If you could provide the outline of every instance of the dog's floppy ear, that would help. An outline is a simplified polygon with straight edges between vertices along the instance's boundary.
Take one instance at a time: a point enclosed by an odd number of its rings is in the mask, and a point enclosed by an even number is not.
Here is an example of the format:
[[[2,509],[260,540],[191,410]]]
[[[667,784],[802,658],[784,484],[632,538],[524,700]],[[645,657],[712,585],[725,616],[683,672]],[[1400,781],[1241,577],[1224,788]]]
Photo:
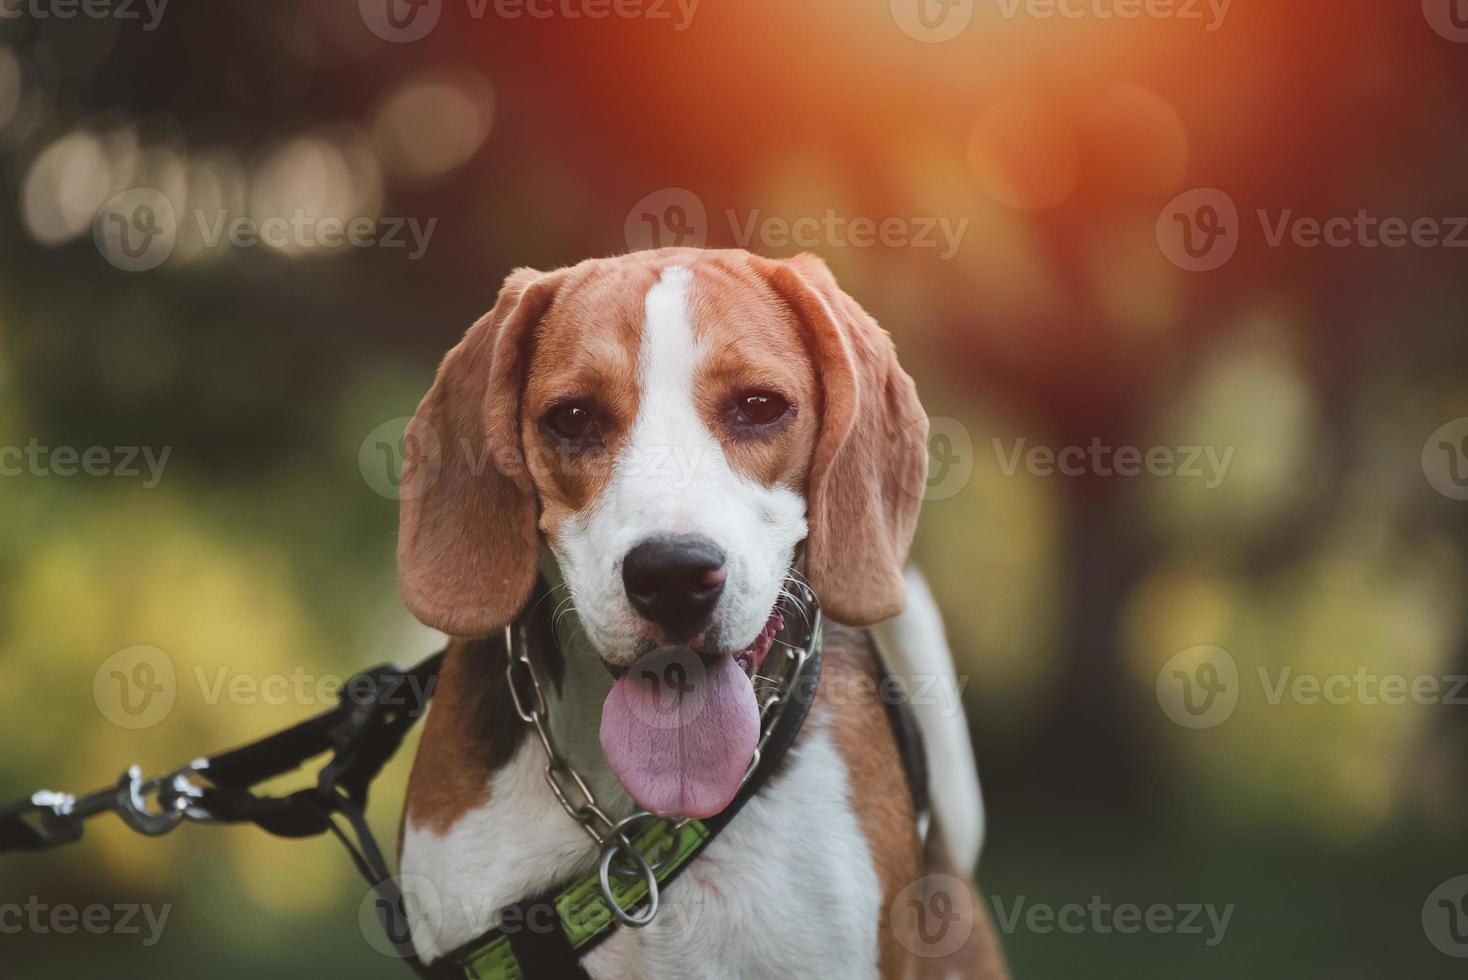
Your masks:
[[[505,627],[526,603],[535,582],[539,547],[535,494],[521,451],[519,409],[532,335],[564,276],[520,268],[508,277],[492,310],[474,324],[442,361],[435,380],[406,431],[398,548],[399,589],[409,610],[425,624],[454,636],[481,637]]]
[[[761,262],[771,284],[794,309],[808,329],[824,397],[820,432],[813,456],[808,486],[807,575],[821,603],[837,621],[850,625],[867,625],[898,614],[904,607],[903,571],[925,488],[927,464],[927,420],[911,379],[899,365],[890,337],[836,282],[821,258],[805,253],[787,262]]]

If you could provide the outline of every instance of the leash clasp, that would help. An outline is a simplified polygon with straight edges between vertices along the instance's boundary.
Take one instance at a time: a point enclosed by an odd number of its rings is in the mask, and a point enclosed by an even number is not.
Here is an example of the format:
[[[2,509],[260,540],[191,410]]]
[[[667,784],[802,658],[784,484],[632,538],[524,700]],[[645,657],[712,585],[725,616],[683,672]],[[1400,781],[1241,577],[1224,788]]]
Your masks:
[[[36,792],[27,800],[0,813],[0,817],[21,820],[29,829],[33,848],[48,848],[81,839],[85,820],[102,813],[114,812],[134,831],[149,836],[159,836],[172,830],[186,818],[200,821],[212,819],[200,806],[203,791],[189,779],[189,774],[202,767],[197,763],[163,776],[145,779],[139,766],[130,766],[113,785],[80,796],[44,789]]]
[[[116,791],[115,809],[121,819],[134,831],[147,836],[160,836],[174,830],[188,815],[198,819],[207,819],[207,815],[194,811],[194,804],[201,795],[201,790],[187,779],[188,768],[168,775],[147,780],[142,777],[140,768],[134,764],[120,778]],[[150,806],[149,797],[156,799],[157,807]]]

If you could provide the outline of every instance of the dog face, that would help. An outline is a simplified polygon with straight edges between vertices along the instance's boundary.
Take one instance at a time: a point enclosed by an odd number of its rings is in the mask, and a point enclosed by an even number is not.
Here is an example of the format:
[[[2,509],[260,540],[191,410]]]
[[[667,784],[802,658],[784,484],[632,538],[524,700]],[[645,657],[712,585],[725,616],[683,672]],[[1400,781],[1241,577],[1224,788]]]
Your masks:
[[[779,263],[743,253],[672,249],[588,262],[549,274],[519,270],[508,279],[496,305],[448,356],[409,430],[404,485],[428,485],[403,500],[399,556],[404,599],[421,620],[454,635],[483,636],[514,618],[531,592],[542,542],[552,551],[591,644],[610,665],[626,667],[655,645],[680,644],[711,655],[747,649],[767,628],[787,574],[800,564],[827,611],[840,621],[864,625],[901,610],[901,571],[922,495],[927,422],[886,336],[812,256]],[[437,447],[437,453],[414,453],[415,444]]]
[[[559,566],[587,636],[607,662],[625,667],[653,647],[674,642],[708,653],[728,653],[748,647],[765,627],[800,542],[807,536],[805,490],[819,414],[813,367],[794,315],[770,290],[736,278],[717,265],[638,268],[638,274],[568,285],[545,315],[532,353],[521,413],[521,438],[540,505],[539,526]]]

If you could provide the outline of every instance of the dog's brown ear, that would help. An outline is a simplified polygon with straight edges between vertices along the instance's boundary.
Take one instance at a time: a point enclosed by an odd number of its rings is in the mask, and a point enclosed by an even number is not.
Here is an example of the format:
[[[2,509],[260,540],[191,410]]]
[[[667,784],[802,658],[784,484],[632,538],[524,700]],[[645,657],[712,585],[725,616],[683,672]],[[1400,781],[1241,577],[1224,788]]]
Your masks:
[[[524,607],[535,582],[539,547],[535,495],[521,449],[519,409],[532,335],[564,276],[519,268],[507,278],[493,309],[474,324],[442,361],[435,380],[406,431],[398,548],[399,589],[409,610],[425,624],[454,636],[481,637],[503,628]]]
[[[911,379],[899,365],[890,337],[858,303],[839,288],[822,259],[806,253],[786,262],[761,262],[769,282],[799,314],[809,332],[824,398],[820,432],[814,452],[808,484],[807,575],[824,608],[839,622],[865,626],[900,613],[904,605],[903,571],[925,488],[927,464],[927,420]]]

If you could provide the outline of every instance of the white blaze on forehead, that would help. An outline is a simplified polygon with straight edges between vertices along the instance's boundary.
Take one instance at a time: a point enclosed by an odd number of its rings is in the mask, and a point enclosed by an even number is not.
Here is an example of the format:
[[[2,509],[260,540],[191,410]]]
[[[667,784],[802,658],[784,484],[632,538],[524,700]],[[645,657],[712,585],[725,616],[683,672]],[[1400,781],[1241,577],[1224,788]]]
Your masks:
[[[610,483],[585,515],[566,522],[553,544],[581,623],[604,658],[629,661],[645,626],[626,600],[621,577],[622,557],[638,543],[660,535],[685,534],[705,536],[725,553],[727,581],[714,617],[719,621],[717,644],[729,650],[751,643],[765,624],[798,544],[806,535],[804,496],[784,486],[767,487],[734,471],[719,440],[698,411],[695,387],[699,366],[708,351],[695,332],[690,304],[693,276],[686,266],[666,269],[645,296],[645,319],[638,355],[639,410],[616,462]]]
[[[675,266],[666,270],[645,297],[645,322],[638,357],[639,410],[625,454],[619,461],[619,474],[654,480],[661,478],[689,479],[709,454],[722,455],[722,449],[698,414],[694,398],[694,373],[705,352],[695,337],[688,300],[691,273],[686,267]]]
[[[639,378],[645,405],[651,400],[691,400],[694,369],[703,352],[695,339],[688,300],[691,275],[686,267],[671,267],[648,292],[645,301],[645,324],[639,352]]]

